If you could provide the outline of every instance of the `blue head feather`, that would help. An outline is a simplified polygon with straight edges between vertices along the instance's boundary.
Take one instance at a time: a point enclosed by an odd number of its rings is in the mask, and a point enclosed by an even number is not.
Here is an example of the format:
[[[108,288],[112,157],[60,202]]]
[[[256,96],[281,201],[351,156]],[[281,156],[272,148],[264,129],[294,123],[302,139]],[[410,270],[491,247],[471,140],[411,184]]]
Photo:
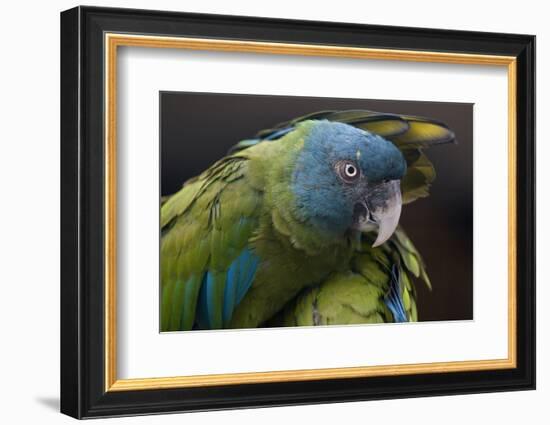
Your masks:
[[[294,194],[298,219],[314,225],[323,230],[335,233],[342,233],[352,225],[355,204],[361,199],[365,197],[370,185],[389,180],[401,179],[406,172],[406,163],[404,157],[395,145],[382,137],[343,123],[317,120],[305,138],[303,148],[297,158],[292,180],[292,190]],[[335,164],[340,161],[352,161],[360,168],[361,181],[354,185],[344,184],[335,171]]]

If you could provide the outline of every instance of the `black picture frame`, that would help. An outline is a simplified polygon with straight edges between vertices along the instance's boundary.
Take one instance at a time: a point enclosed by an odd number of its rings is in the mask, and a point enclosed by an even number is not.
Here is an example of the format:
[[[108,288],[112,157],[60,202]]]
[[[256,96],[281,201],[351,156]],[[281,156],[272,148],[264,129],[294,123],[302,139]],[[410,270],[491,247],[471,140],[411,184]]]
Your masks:
[[[88,7],[77,7],[61,13],[61,412],[76,418],[82,418],[268,406],[302,404],[535,389],[535,37],[528,35],[489,33],[275,19]],[[511,369],[287,382],[110,392],[105,390],[104,261],[104,201],[105,173],[103,136],[104,132],[104,36],[106,32],[147,34],[285,43],[304,43],[321,45],[515,56],[517,61],[517,150],[516,154],[517,196],[517,367]]]

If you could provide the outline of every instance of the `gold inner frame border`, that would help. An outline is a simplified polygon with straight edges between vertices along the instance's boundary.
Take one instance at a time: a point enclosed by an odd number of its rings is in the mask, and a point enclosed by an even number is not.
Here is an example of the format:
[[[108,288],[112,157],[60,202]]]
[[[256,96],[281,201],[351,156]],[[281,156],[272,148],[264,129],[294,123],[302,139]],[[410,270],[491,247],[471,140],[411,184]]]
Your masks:
[[[506,369],[515,368],[517,364],[516,341],[517,322],[516,317],[517,302],[516,295],[517,238],[516,149],[517,140],[516,121],[516,88],[517,84],[516,57],[505,56],[371,48],[247,41],[106,33],[104,37],[105,57],[104,69],[105,77],[104,145],[105,149],[105,272],[104,276],[105,302],[104,332],[105,342],[105,364],[104,375],[105,391],[126,391],[264,383],[404,375],[427,373],[441,373]],[[120,46],[259,53],[267,54],[293,55],[400,61],[502,66],[507,68],[508,78],[508,357],[504,359],[405,364],[243,373],[123,379],[117,379],[116,269],[117,261],[116,223],[117,193],[116,171],[117,75],[117,53]]]

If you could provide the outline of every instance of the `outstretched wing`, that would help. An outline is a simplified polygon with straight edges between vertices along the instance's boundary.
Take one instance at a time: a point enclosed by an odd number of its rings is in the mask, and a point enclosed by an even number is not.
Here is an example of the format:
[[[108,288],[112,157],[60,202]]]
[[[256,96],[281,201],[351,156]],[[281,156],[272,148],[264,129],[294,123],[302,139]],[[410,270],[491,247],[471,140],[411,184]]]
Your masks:
[[[308,288],[289,303],[281,313],[269,322],[267,326],[312,326],[338,324],[356,324],[417,321],[416,294],[414,279],[423,280],[430,288],[430,283],[422,260],[416,249],[402,230],[398,229],[392,238],[379,247],[372,248],[372,242],[366,234],[361,251],[356,254],[351,262],[349,270],[333,274],[313,288]]]
[[[292,130],[298,123],[308,120],[325,120],[345,123],[379,135],[393,142],[402,152],[407,162],[407,172],[402,181],[403,203],[409,203],[421,197],[429,196],[429,188],[435,177],[435,171],[432,164],[422,150],[433,145],[455,142],[455,135],[444,123],[427,118],[376,112],[367,110],[351,110],[339,111],[327,110],[313,113],[279,124],[272,128],[260,131],[255,138],[242,141],[233,147],[232,152],[239,151],[265,140],[276,140]]]
[[[196,327],[209,329],[220,328],[230,321],[235,307],[239,304],[251,285],[260,260],[247,243],[257,224],[258,208],[261,202],[261,193],[249,185],[246,178],[248,168],[246,155],[234,155],[223,158],[198,177],[187,182],[181,190],[166,201],[161,208],[161,331],[188,330]]]

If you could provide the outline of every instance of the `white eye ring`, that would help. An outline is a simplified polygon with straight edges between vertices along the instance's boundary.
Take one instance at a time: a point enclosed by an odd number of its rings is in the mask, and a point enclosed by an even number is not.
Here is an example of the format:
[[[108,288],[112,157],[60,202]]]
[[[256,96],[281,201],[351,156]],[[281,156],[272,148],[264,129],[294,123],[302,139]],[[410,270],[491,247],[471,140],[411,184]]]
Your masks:
[[[360,176],[361,171],[359,168],[354,162],[350,161],[343,160],[336,163],[335,169],[339,178],[344,182],[350,184],[355,183]]]
[[[352,164],[349,163],[345,165],[345,167],[344,171],[347,177],[352,178],[356,177],[358,172],[357,167]]]

